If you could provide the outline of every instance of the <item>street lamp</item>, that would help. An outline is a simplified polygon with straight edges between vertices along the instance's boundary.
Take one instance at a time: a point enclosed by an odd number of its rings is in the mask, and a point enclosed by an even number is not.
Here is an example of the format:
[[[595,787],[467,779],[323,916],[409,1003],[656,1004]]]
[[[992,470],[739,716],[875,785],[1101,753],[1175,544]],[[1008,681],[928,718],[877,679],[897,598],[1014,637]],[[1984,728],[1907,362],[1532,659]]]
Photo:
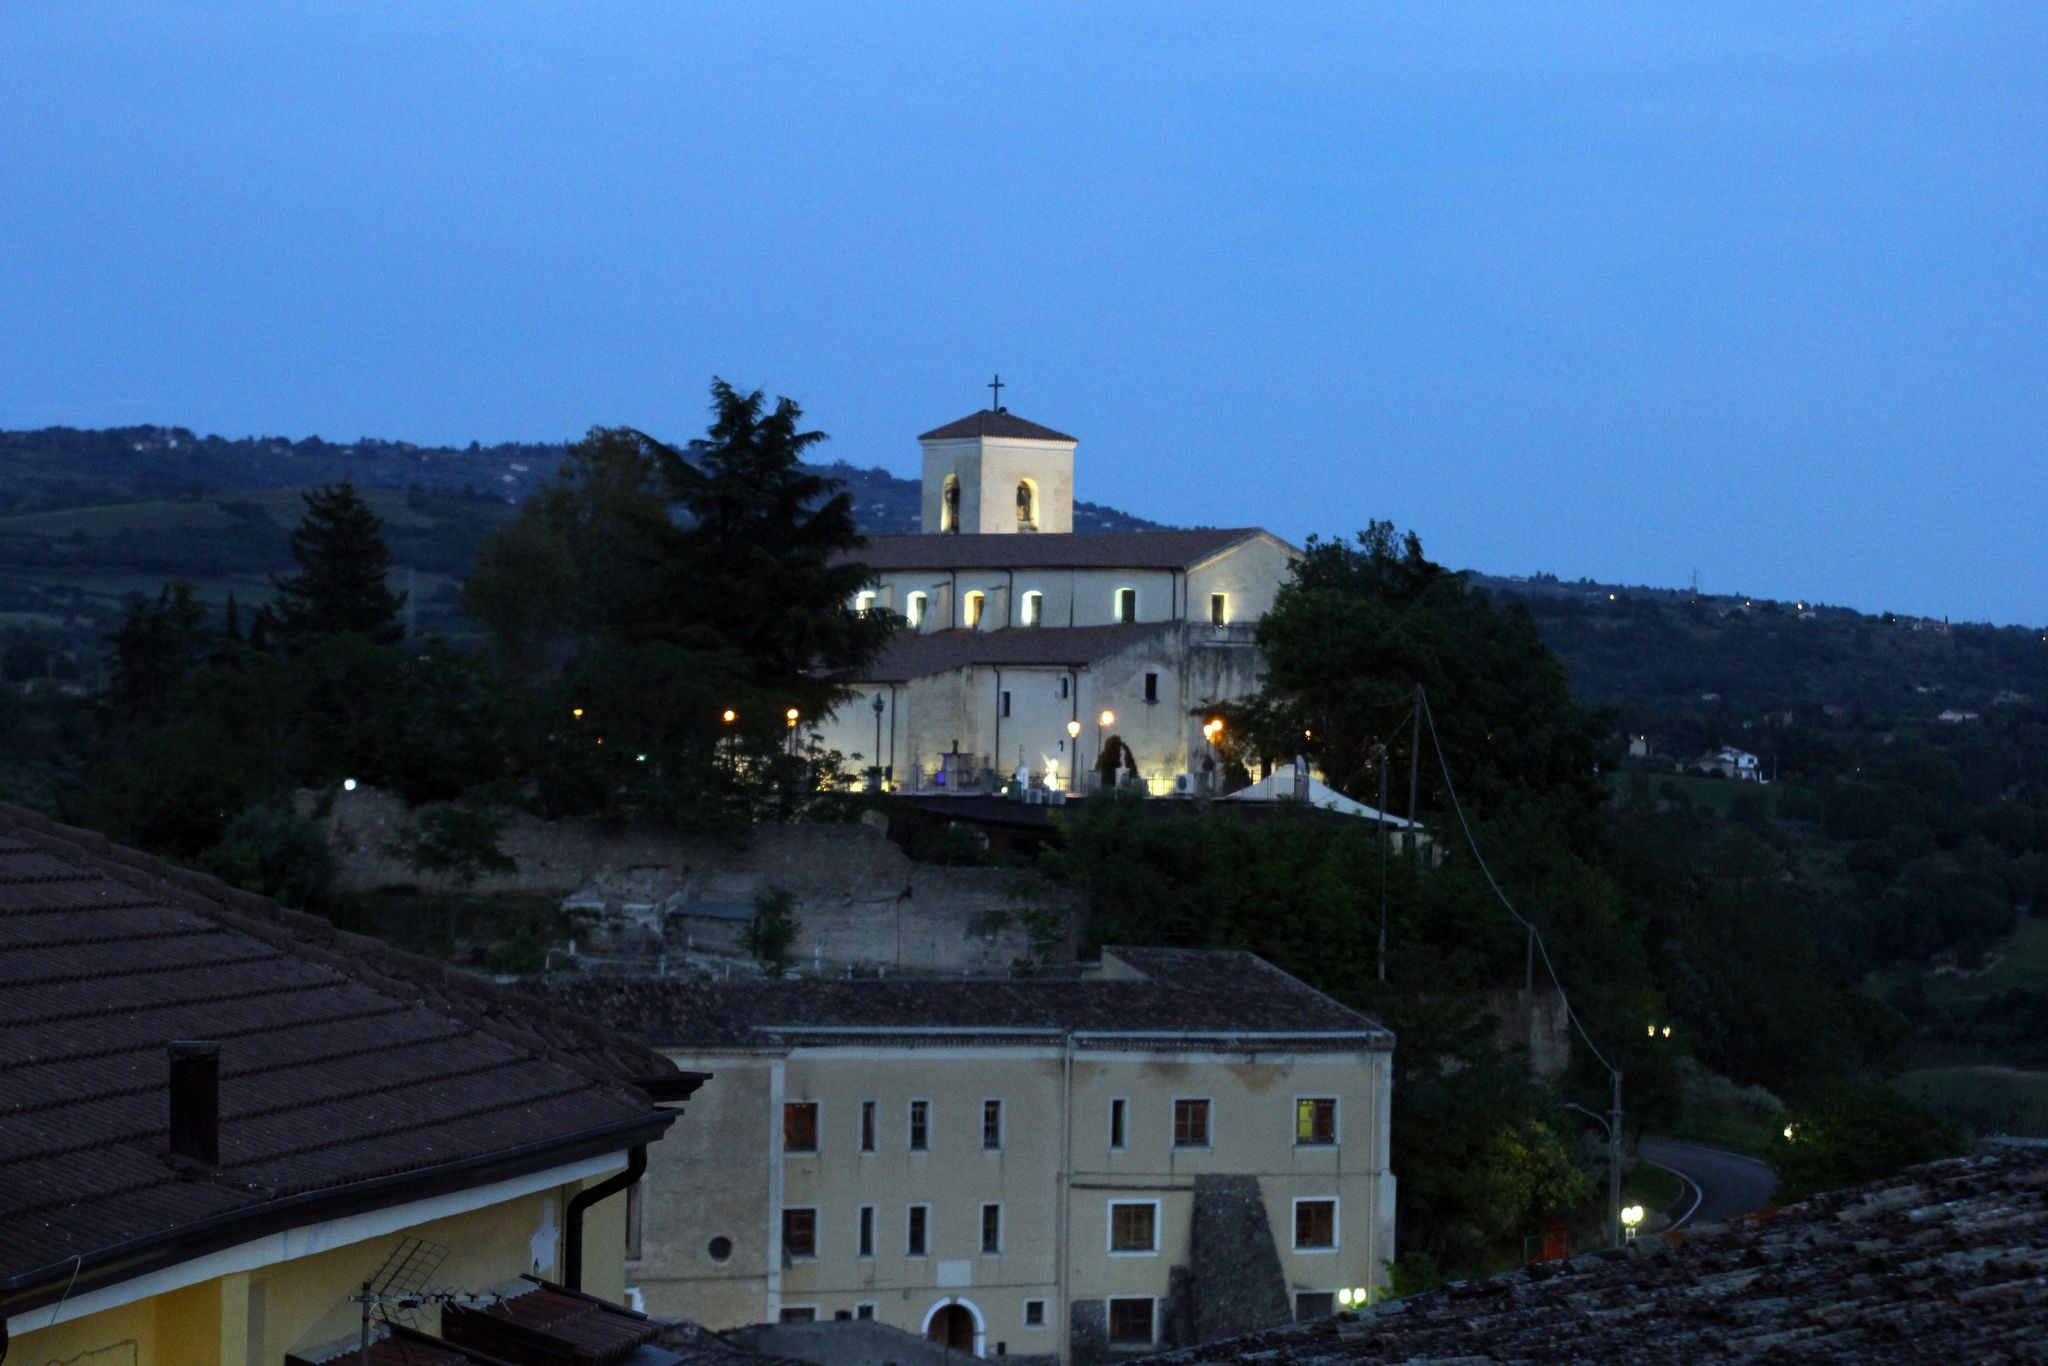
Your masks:
[[[885,708],[884,700],[879,692],[872,699],[871,707],[875,720],[875,741],[874,760],[870,790],[877,793],[881,790],[883,770],[881,751],[882,742],[881,737],[882,720]]]
[[[1097,748],[1099,765],[1107,729],[1115,724],[1116,718],[1114,711],[1105,708],[1098,714],[1098,739]],[[1098,767],[1098,775],[1099,779],[1104,776],[1104,772]],[[1112,766],[1108,773],[1113,774],[1115,770]]]
[[[727,708],[722,713],[722,720],[724,724],[729,725],[733,724],[736,720],[736,713],[733,709]]]
[[[1337,1300],[1340,1307],[1351,1309],[1362,1309],[1368,1306],[1370,1301],[1370,1292],[1368,1287],[1349,1287],[1340,1289],[1337,1293]]]
[[[1609,1168],[1609,1201],[1611,1214],[1610,1233],[1614,1246],[1619,1246],[1624,1239],[1623,1211],[1620,1202],[1622,1153],[1621,1141],[1620,1074],[1616,1071],[1613,1075],[1614,1095],[1613,1108],[1606,1117],[1582,1105],[1572,1102],[1563,1102],[1563,1107],[1585,1115],[1601,1125],[1608,1138]]]
[[[1638,1227],[1644,1217],[1644,1208],[1639,1203],[1623,1208],[1620,1212],[1620,1219],[1625,1231],[1625,1240],[1633,1240],[1637,1235]]]

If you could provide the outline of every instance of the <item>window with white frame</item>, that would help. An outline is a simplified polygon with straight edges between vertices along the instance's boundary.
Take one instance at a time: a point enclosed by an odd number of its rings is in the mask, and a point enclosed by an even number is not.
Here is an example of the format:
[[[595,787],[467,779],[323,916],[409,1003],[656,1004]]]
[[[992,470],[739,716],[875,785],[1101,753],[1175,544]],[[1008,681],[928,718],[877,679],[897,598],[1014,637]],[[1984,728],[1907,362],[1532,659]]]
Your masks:
[[[978,628],[981,623],[986,594],[978,589],[965,594],[963,600],[963,626],[970,629]]]
[[[926,592],[915,591],[908,594],[906,602],[906,620],[911,627],[922,627],[925,617],[928,598]]]
[[[857,593],[855,601],[855,610],[862,615],[866,615],[874,609],[877,599],[877,592],[870,590],[865,590]]]
[[[1108,1334],[1111,1345],[1120,1347],[1149,1346],[1155,1342],[1154,1308],[1156,1302],[1150,1297],[1115,1297],[1108,1300]]]
[[[1126,1148],[1126,1123],[1128,1102],[1124,1097],[1111,1098],[1109,1112],[1109,1147],[1113,1150],[1122,1150]]]
[[[908,1109],[908,1147],[911,1152],[929,1151],[929,1127],[930,1101],[921,1099],[910,1101]]]
[[[870,1153],[876,1150],[876,1102],[872,1100],[861,1101],[860,1110],[859,1151],[866,1153]]]
[[[1293,1200],[1294,1249],[1298,1251],[1332,1251],[1338,1247],[1338,1200],[1334,1197],[1298,1197]]]
[[[1003,1101],[994,1098],[984,1100],[982,1116],[982,1146],[984,1150],[998,1150],[1002,1148],[1004,1136],[1003,1117]]]
[[[1045,1323],[1045,1301],[1041,1299],[1026,1299],[1023,1306],[1023,1322],[1026,1327],[1043,1327]]]
[[[1023,626],[1034,627],[1043,625],[1043,593],[1036,591],[1028,591],[1022,595],[1020,606],[1020,622]]]
[[[1226,626],[1229,620],[1228,599],[1227,594],[1218,592],[1210,594],[1210,623],[1215,626]]]
[[[1002,1250],[1002,1207],[1000,1203],[984,1203],[981,1207],[980,1236],[980,1251],[983,1256],[999,1255]]]
[[[1297,1146],[1321,1146],[1334,1145],[1337,1141],[1337,1101],[1335,1097],[1298,1097],[1295,1103],[1295,1142]]]
[[[1114,597],[1114,620],[1118,623],[1135,623],[1137,619],[1137,589],[1126,587],[1116,589]]]
[[[912,1204],[907,1211],[906,1234],[906,1255],[912,1257],[925,1257],[928,1251],[928,1231],[930,1206],[925,1204]]]
[[[1159,1201],[1155,1200],[1135,1200],[1131,1201],[1111,1201],[1108,1205],[1108,1251],[1113,1255],[1133,1255],[1156,1254],[1158,1250]]]
[[[818,1149],[819,1106],[817,1102],[785,1102],[783,1118],[783,1146],[786,1153],[815,1153]]]
[[[877,1306],[875,1302],[861,1302],[856,1304],[854,1311],[854,1317],[858,1320],[873,1320],[875,1316]]]
[[[1173,1145],[1177,1148],[1198,1148],[1210,1146],[1210,1101],[1206,1098],[1179,1098],[1174,1101],[1174,1120]]]
[[[792,1207],[782,1211],[782,1245],[784,1257],[789,1260],[807,1260],[817,1257],[817,1211],[815,1207]]]
[[[874,1248],[875,1207],[871,1205],[863,1205],[858,1208],[857,1219],[857,1256],[861,1258],[871,1258],[875,1255]]]

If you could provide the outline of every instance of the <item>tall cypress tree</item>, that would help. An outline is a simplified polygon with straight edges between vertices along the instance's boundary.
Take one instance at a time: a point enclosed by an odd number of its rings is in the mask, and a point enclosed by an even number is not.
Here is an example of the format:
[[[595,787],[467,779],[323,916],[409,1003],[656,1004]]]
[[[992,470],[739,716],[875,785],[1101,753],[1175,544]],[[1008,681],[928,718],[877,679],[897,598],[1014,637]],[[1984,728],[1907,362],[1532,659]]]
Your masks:
[[[353,632],[383,646],[397,643],[405,633],[398,616],[406,598],[387,586],[390,556],[381,534],[381,520],[347,481],[305,492],[306,511],[290,539],[291,551],[301,570],[292,576],[271,576],[278,596],[265,611],[264,637],[288,650],[298,650],[327,637]]]

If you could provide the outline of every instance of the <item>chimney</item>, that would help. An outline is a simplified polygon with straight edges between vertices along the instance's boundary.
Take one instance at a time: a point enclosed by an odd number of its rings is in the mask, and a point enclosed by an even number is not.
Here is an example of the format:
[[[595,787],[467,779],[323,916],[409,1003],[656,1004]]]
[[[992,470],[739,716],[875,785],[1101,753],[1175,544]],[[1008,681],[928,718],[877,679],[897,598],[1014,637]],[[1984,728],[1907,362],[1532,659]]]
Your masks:
[[[211,1041],[179,1040],[169,1042],[169,1152],[210,1168],[219,1164],[219,1043]]]

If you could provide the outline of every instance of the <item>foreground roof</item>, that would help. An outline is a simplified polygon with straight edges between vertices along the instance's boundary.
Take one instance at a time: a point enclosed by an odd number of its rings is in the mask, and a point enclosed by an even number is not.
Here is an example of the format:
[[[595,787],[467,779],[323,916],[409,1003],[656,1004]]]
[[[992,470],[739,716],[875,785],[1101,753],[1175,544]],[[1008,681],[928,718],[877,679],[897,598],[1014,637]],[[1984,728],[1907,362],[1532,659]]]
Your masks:
[[[0,1293],[31,1295],[50,1281],[79,1290],[149,1269],[133,1246],[115,1264],[110,1250],[141,1240],[170,1262],[262,1232],[558,1166],[657,1138],[672,1120],[630,1077],[660,1089],[682,1080],[667,1061],[595,1026],[539,1007],[531,1000],[79,831],[0,804],[0,1170]],[[168,1154],[168,1041],[199,1039],[220,1043],[220,1167],[210,1171]]]
[[[1247,952],[1105,947],[1101,971],[1076,978],[972,979],[866,978],[709,981],[670,979],[580,977],[552,979],[543,988],[553,1000],[655,1046],[682,1049],[770,1046],[849,1035],[893,1035],[904,1047],[926,1042],[954,1044],[979,1035],[1015,1043],[1020,1036],[1057,1040],[1069,1035],[1115,1036],[1115,1046],[1215,1048],[1222,1039],[1300,1051],[1392,1048],[1393,1036],[1379,1024]]]
[[[1579,1257],[1390,1303],[1360,1316],[1346,1314],[1150,1358],[1155,1362],[1188,1363],[1253,1359],[1276,1366],[1321,1363],[1481,1360],[1492,1362],[1650,1361],[1676,1363],[1749,1358],[1844,1361],[2039,1361],[2048,1335],[2048,1151],[2040,1148],[1947,1161],[1909,1170],[1896,1177],[1733,1222],[1636,1242],[1628,1252]]]
[[[1138,623],[1083,627],[1018,627],[987,631],[959,629],[926,632],[905,628],[895,631],[876,658],[857,672],[859,682],[901,682],[974,665],[1081,667],[1118,652],[1141,640],[1162,639],[1179,630],[1179,623]]]
[[[841,558],[860,562],[877,571],[1034,568],[1075,569],[1185,569],[1198,564],[1231,547],[1266,533],[1257,528],[1062,533],[914,534],[869,536],[861,547]]]
[[[1003,408],[981,410],[922,434],[918,440],[927,441],[986,437],[1076,442],[1076,438],[1018,417]]]

